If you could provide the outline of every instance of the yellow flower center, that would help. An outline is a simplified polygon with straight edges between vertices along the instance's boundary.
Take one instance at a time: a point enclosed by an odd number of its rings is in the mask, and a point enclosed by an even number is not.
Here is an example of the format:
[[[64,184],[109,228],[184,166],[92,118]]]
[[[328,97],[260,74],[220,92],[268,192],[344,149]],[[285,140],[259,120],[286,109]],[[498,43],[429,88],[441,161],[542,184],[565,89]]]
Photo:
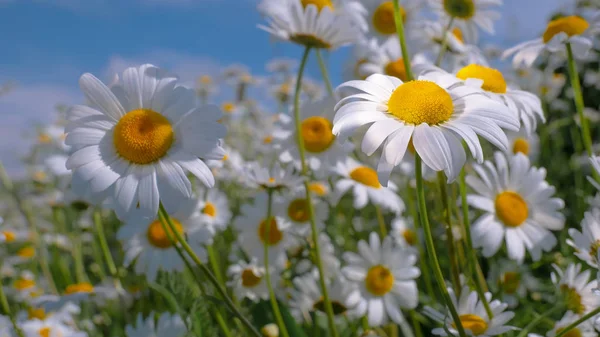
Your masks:
[[[36,285],[35,281],[31,279],[20,278],[16,280],[15,280],[13,284],[13,287],[18,290],[20,291],[33,288]]]
[[[332,132],[332,125],[330,121],[323,117],[314,116],[306,119],[301,123],[301,132],[304,142],[305,149],[310,152],[317,153],[323,152],[331,146],[335,139],[335,137]]]
[[[583,335],[580,329],[575,327],[571,329],[564,334],[562,335],[565,337],[582,337]],[[564,326],[563,328],[559,328],[556,330],[556,334],[558,334],[564,330]]]
[[[501,280],[501,285],[504,292],[504,293],[509,294],[515,294],[520,284],[521,278],[520,274],[516,272],[507,272],[502,275],[500,282]]]
[[[274,217],[270,219],[270,224],[267,238],[267,220],[262,220],[258,227],[258,234],[259,238],[263,244],[266,244],[270,246],[277,245],[283,238],[283,233],[279,230],[277,222]]]
[[[241,280],[242,278],[242,285],[245,287],[249,288],[257,286],[261,281],[262,280],[262,276],[256,275],[252,269],[246,269],[242,271]]]
[[[563,32],[567,34],[570,37],[576,35],[580,35],[584,33],[589,27],[589,23],[584,19],[578,16],[566,16],[553,20],[549,22],[545,31],[543,35],[543,42],[546,43],[548,42],[556,35]]]
[[[432,125],[436,125],[445,122],[451,117],[454,110],[454,106],[450,94],[444,89],[433,82],[420,80],[406,82],[395,89],[388,102],[388,112],[398,119],[408,124],[418,125],[425,123]]]
[[[305,9],[308,5],[315,5],[319,11],[325,7],[329,7],[332,11],[333,9],[333,5],[331,1],[332,0],[301,0],[301,3]]]
[[[212,79],[211,76],[207,75],[204,75],[200,77],[198,81],[202,84],[204,85],[208,85],[212,83]]]
[[[37,181],[44,181],[47,177],[46,173],[42,171],[35,171],[33,174],[32,178]]]
[[[234,103],[228,102],[226,102],[222,104],[222,110],[226,113],[232,113],[234,111],[236,107]]]
[[[462,31],[457,27],[455,27],[452,31],[452,33],[457,40],[462,43],[464,43],[464,40]]]
[[[597,240],[591,244],[590,247],[589,253],[592,258],[596,258],[598,250],[599,247],[600,249],[600,240]]]
[[[43,320],[46,318],[46,314],[44,309],[42,308],[29,308],[28,311],[28,319],[36,319]]]
[[[94,287],[89,283],[83,282],[84,283],[79,283],[68,285],[65,291],[65,294],[70,295],[68,294],[81,293],[91,293],[94,291]]]
[[[46,327],[39,329],[38,333],[40,337],[49,337],[51,332],[51,328],[47,327]]]
[[[444,9],[451,17],[455,17],[460,19],[464,19],[464,20],[472,18],[475,14],[476,8],[473,0],[443,0]]]
[[[310,34],[295,34],[290,37],[290,41],[309,47],[327,49],[331,48],[331,44],[317,36]]]
[[[48,134],[44,133],[40,133],[38,136],[38,142],[42,144],[46,144],[50,143],[52,139],[51,138]]]
[[[581,295],[577,291],[576,289],[572,288],[565,284],[561,284],[560,288],[565,298],[567,309],[572,311],[577,314],[583,314],[585,311],[585,307],[582,303]]]
[[[487,329],[488,325],[483,318],[477,315],[471,314],[466,314],[458,316],[464,329],[470,330],[475,336],[483,334]],[[456,329],[455,323],[452,323],[452,327]]]
[[[14,242],[16,238],[16,234],[14,232],[10,231],[1,231],[0,233],[2,233],[3,234],[5,238],[5,242]]]
[[[517,193],[510,191],[506,191],[497,195],[495,202],[495,208],[498,218],[503,222],[505,226],[512,227],[519,227],[528,217],[528,206],[524,199]]]
[[[388,293],[392,289],[394,282],[394,276],[388,268],[381,265],[377,265],[370,268],[365,279],[365,285],[367,290],[372,294],[376,296],[382,296]]]
[[[327,194],[327,188],[323,183],[317,182],[311,182],[309,185],[309,190],[319,196],[323,196]]]
[[[406,81],[407,77],[406,76],[406,71],[404,63],[402,58],[398,58],[397,60],[393,61],[390,62],[385,65],[384,70],[385,74],[389,76],[393,76],[398,78],[402,80],[402,81]]]
[[[164,156],[171,147],[174,141],[174,132],[172,126],[166,117],[154,111],[147,109],[140,109],[130,111],[121,118],[114,128],[113,141],[118,154],[134,164],[148,164],[156,161]]]
[[[481,65],[471,64],[458,71],[456,76],[461,79],[464,80],[471,78],[479,79],[483,81],[482,89],[490,92],[497,93],[506,93],[507,85],[501,72],[493,68],[486,67]]]
[[[169,237],[171,237],[176,241],[176,237],[171,228],[168,225],[167,228],[168,233],[166,233],[160,220],[154,220],[149,226],[147,230],[147,238],[150,244],[156,248],[165,249],[172,247],[172,242]],[[183,227],[179,221],[171,217],[171,220],[176,230],[181,234],[183,233]]]
[[[416,232],[410,229],[404,229],[404,231],[402,233],[403,237],[408,244],[412,246],[416,244],[417,242],[417,236]]]
[[[382,187],[378,179],[377,172],[369,167],[363,166],[359,166],[350,172],[350,178],[364,185],[378,189]]]
[[[518,138],[514,141],[513,146],[513,154],[522,153],[525,155],[528,155],[530,150],[528,141],[524,138]]]
[[[273,137],[271,136],[267,136],[263,138],[263,144],[271,144],[273,140]]]
[[[203,207],[202,213],[211,217],[215,217],[217,213],[217,211],[216,207],[213,203],[209,202],[206,202],[204,209]]]
[[[394,7],[392,1],[385,1],[380,4],[375,10],[372,17],[372,22],[373,26],[377,32],[383,35],[388,35],[392,34],[396,32],[396,28],[394,18]],[[400,5],[400,12],[402,17],[402,21],[406,23],[406,12],[404,8]]]
[[[309,214],[308,205],[309,205],[306,199],[296,199],[291,202],[288,207],[288,215],[293,221],[302,223],[308,221],[310,217]]]
[[[29,246],[22,248],[19,250],[18,250],[16,254],[20,257],[25,258],[31,258],[35,256],[35,250],[33,247]]]
[[[331,303],[334,315],[338,315],[343,314],[348,310],[346,306],[339,302],[332,299]],[[326,313],[324,299],[321,297],[318,301],[314,302],[313,307],[314,310],[320,311],[324,313]]]

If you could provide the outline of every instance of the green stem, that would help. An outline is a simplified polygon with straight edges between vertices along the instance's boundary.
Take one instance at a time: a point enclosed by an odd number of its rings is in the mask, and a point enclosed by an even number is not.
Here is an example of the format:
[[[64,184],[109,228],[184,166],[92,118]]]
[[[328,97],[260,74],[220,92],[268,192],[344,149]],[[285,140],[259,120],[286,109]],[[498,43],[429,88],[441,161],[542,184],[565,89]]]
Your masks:
[[[162,203],[159,203],[159,212],[167,224],[179,243],[194,262],[204,273],[222,297],[224,301],[233,314],[239,318],[242,322],[252,333],[255,337],[261,337],[261,335],[256,329],[242,314],[228,295],[227,292],[219,282],[210,270],[199,258],[194,252],[180,232],[176,229]]]
[[[332,337],[339,337],[335,323],[333,308],[329,297],[325,280],[325,276],[321,260],[319,240],[318,239],[319,234],[316,225],[315,216],[312,201],[312,197],[309,186],[308,175],[308,168],[306,164],[304,141],[302,137],[299,105],[301,85],[304,71],[308,57],[310,53],[310,47],[306,47],[303,54],[298,72],[297,80],[295,88],[294,101],[294,115],[296,139],[298,147],[301,164],[301,174],[307,178],[304,182],[307,207],[308,209],[311,227],[311,233],[314,249],[315,263],[319,273],[319,281],[328,320],[329,331]]]
[[[467,336],[461,322],[457,311],[452,301],[445,284],[444,277],[441,271],[440,266],[435,249],[431,228],[427,214],[427,208],[425,198],[422,173],[422,162],[419,155],[415,153],[415,165],[417,185],[417,199],[419,204],[420,220],[425,233],[425,238],[428,255],[432,265],[433,272],[441,292],[446,305],[448,308],[453,319],[455,326],[459,333],[460,337],[467,337]]]
[[[280,310],[275,293],[272,286],[270,274],[269,257],[269,251],[270,241],[269,243],[271,224],[272,212],[272,208],[273,190],[269,188],[268,193],[268,199],[266,221],[265,236],[266,240],[263,244],[264,248],[264,259],[265,275],[265,279],[269,292],[270,301],[274,316],[283,337],[289,337],[289,335]]]
[[[467,199],[466,179],[466,175],[464,167],[461,170],[459,178],[459,187],[461,198],[461,202],[465,234],[465,239],[467,247],[470,271],[476,291],[485,308],[487,314],[490,319],[493,319],[493,314],[489,304],[485,297],[485,293],[482,286],[482,281],[485,282],[485,280],[481,280],[479,279],[477,270],[478,262],[475,249],[473,247]]]
[[[334,92],[325,63],[321,53],[321,49],[316,49],[316,53],[320,69],[328,94],[333,97],[334,96]]]
[[[449,201],[446,184],[446,179],[443,171],[438,171],[438,181],[444,212],[446,224],[446,230],[447,242],[450,265],[450,270],[452,282],[454,286],[455,294],[459,296],[461,288],[460,277],[460,273],[457,256],[456,249],[454,245],[454,238],[452,230],[452,215],[451,211],[452,207]]]
[[[560,305],[555,305],[557,306],[552,306],[551,308],[540,315],[534,319],[528,324],[527,324],[523,330],[521,330],[517,337],[524,337],[528,336],[529,332],[534,328],[543,320],[550,315],[564,308]]]
[[[448,24],[443,32],[441,47],[440,51],[436,60],[435,65],[439,67],[441,64],[443,60],[443,58],[447,50],[448,43],[448,39],[447,37],[448,33],[451,29],[455,19],[456,18],[452,17],[451,18],[448,23]]]
[[[84,282],[89,283],[89,280],[85,271],[83,260],[82,245],[80,237],[71,236],[71,240],[74,242],[72,251],[75,265],[75,278],[78,283],[82,283]]]
[[[118,274],[118,270],[116,266],[108,245],[100,211],[96,209],[93,214],[93,219],[103,255],[111,275],[115,279],[115,283],[120,289],[120,279]]]
[[[580,324],[600,313],[600,307],[599,307],[585,315],[578,320],[569,325],[562,330],[558,333],[557,333],[555,337],[561,337],[563,336],[571,330],[575,328]]]
[[[405,38],[404,29],[401,12],[400,11],[400,7],[399,0],[393,0],[394,10],[394,18],[396,29],[400,44],[402,53],[403,62],[405,66],[406,77],[408,81],[413,80],[414,78],[411,67],[410,58],[407,47]]]
[[[214,273],[217,279],[221,284],[225,284],[223,276],[221,271],[220,266],[217,255],[215,252],[213,245],[208,245],[206,247],[208,258],[212,267]]]
[[[24,337],[22,330],[21,330],[16,321],[16,319],[11,310],[8,301],[4,292],[4,287],[1,283],[0,286],[0,304],[4,313],[4,314],[8,316],[12,324],[14,329],[17,333],[19,337]],[[2,266],[0,262],[0,264],[0,270]]]
[[[377,205],[375,206],[376,212],[376,214],[380,230],[381,240],[383,240],[387,235],[387,230],[385,222],[381,208]]]
[[[568,61],[568,69],[573,90],[575,106],[580,120],[581,130],[581,134],[588,156],[593,156],[592,142],[587,119],[584,115],[584,109],[585,107],[579,76],[573,54],[571,44],[567,43],[566,45]]]

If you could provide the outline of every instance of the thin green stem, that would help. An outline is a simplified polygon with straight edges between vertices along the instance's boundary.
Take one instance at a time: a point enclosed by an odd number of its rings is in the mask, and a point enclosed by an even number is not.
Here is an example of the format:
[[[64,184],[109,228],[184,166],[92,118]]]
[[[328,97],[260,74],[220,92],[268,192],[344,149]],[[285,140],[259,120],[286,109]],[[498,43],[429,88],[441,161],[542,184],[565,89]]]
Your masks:
[[[207,245],[206,247],[208,258],[212,267],[212,269],[217,279],[221,284],[225,284],[225,281],[222,274],[218,260],[218,256],[215,252],[213,245]]]
[[[469,213],[467,200],[466,177],[464,166],[460,172],[459,181],[459,187],[461,198],[461,202],[465,235],[465,239],[467,247],[470,271],[475,287],[477,293],[484,306],[489,318],[493,319],[493,314],[489,304],[485,297],[485,293],[483,289],[481,280],[479,280],[479,274],[477,271],[478,261],[475,250],[473,247],[470,224]]]
[[[558,333],[557,333],[555,337],[561,337],[563,336],[571,330],[575,328],[580,324],[600,313],[600,306],[592,311],[583,316],[578,320],[569,325],[562,330]]]
[[[375,207],[376,211],[376,215],[378,222],[380,231],[381,239],[383,240],[387,235],[387,230],[383,214],[381,209],[377,204]]]
[[[280,310],[275,293],[272,286],[270,274],[269,257],[269,251],[270,241],[269,243],[271,224],[272,212],[272,208],[273,190],[269,188],[268,193],[268,198],[266,219],[265,226],[265,242],[263,243],[264,249],[264,257],[265,275],[265,279],[269,293],[270,301],[274,316],[278,326],[279,326],[280,332],[283,337],[289,337],[289,335]]]
[[[90,283],[86,273],[84,265],[83,258],[82,245],[80,237],[72,236],[71,239],[73,242],[73,247],[72,252],[74,260],[75,268],[75,278],[78,283]]]
[[[528,336],[529,332],[534,328],[543,320],[547,317],[558,311],[563,309],[564,308],[560,305],[555,305],[534,319],[521,330],[517,337],[524,337]]]
[[[115,279],[115,283],[120,289],[120,278],[118,274],[118,270],[116,266],[108,245],[100,211],[96,209],[93,214],[93,219],[103,255],[111,275]]]
[[[447,242],[450,265],[450,270],[452,282],[454,286],[455,293],[458,297],[461,289],[460,276],[460,270],[458,265],[458,261],[454,237],[452,230],[452,220],[451,205],[448,196],[446,182],[446,178],[443,171],[438,171],[438,182],[440,189],[440,194],[444,210],[446,225],[446,230]]]
[[[394,10],[394,18],[396,29],[400,44],[402,53],[403,62],[405,66],[405,71],[407,80],[409,81],[415,79],[412,72],[410,58],[407,47],[406,42],[404,31],[404,27],[400,10],[399,0],[393,0]]]
[[[440,66],[442,62],[448,46],[448,40],[447,36],[450,31],[452,28],[455,19],[456,18],[452,17],[451,18],[448,23],[448,24],[443,32],[442,42],[441,44],[441,48],[436,60],[435,65],[439,67]]]
[[[584,114],[585,107],[579,76],[570,43],[566,43],[566,47],[568,60],[568,70],[573,91],[574,97],[574,101],[580,121],[581,129],[581,134],[588,156],[593,156],[592,141],[588,121]]]
[[[202,262],[189,245],[181,233],[176,229],[162,203],[159,204],[159,212],[169,227],[171,231],[176,237],[177,241],[182,247],[194,262],[203,272],[219,293],[232,313],[239,318],[242,322],[252,333],[255,337],[261,337],[261,335],[258,331],[242,314],[228,295],[227,292],[219,282],[207,266]]]
[[[441,292],[446,305],[448,308],[453,319],[455,326],[459,333],[460,337],[465,337],[467,336],[461,322],[457,311],[453,303],[446,287],[444,277],[442,273],[435,249],[432,232],[427,213],[427,209],[424,191],[422,172],[422,162],[419,155],[415,153],[415,165],[417,185],[417,199],[419,204],[420,220],[425,233],[425,238],[428,256],[432,265],[433,272]]]
[[[18,325],[16,321],[16,319],[11,310],[8,301],[4,292],[4,287],[1,283],[0,286],[0,304],[4,313],[4,314],[8,316],[12,324],[14,329],[17,333],[19,337],[24,337],[23,332]],[[0,270],[2,266],[0,262]]]
[[[325,276],[321,260],[320,247],[318,238],[319,234],[317,229],[308,178],[308,168],[306,164],[304,141],[302,137],[301,128],[299,107],[300,93],[303,75],[307,60],[310,53],[310,47],[306,47],[303,54],[298,72],[297,80],[295,88],[294,101],[294,115],[296,139],[298,147],[301,164],[301,174],[307,178],[304,182],[306,199],[311,227],[311,235],[314,247],[314,253],[315,261],[319,274],[319,281],[328,320],[329,331],[332,337],[339,337],[335,323],[333,308],[329,297],[325,280]]]
[[[324,61],[323,57],[321,53],[321,49],[316,49],[316,53],[320,69],[328,94],[333,97],[334,96],[334,92],[330,79],[327,68]]]

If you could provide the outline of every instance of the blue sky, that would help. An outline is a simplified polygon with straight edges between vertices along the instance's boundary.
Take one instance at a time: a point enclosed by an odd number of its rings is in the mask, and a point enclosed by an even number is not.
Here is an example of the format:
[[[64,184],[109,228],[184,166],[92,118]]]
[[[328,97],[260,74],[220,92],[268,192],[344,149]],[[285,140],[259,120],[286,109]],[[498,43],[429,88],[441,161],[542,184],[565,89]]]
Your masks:
[[[0,27],[2,47],[0,54],[0,82],[15,81],[15,90],[0,98],[0,158],[11,174],[19,175],[23,171],[17,159],[28,147],[22,136],[36,124],[54,121],[54,106],[58,103],[80,103],[82,99],[77,86],[78,77],[85,72],[90,72],[107,82],[113,73],[131,65],[150,62],[169,69],[180,76],[183,81],[189,83],[200,74],[216,74],[228,64],[242,63],[250,67],[254,73],[264,73],[264,64],[273,57],[298,57],[302,50],[296,46],[273,42],[267,34],[255,27],[263,21],[255,9],[258,0],[0,0]],[[497,35],[485,40],[507,46],[540,35],[549,15],[569,1],[561,0],[506,0],[502,9],[503,19],[496,24]],[[341,50],[327,56],[334,84],[339,84],[341,67],[349,51]],[[318,79],[318,68],[314,62],[309,65],[309,74]]]

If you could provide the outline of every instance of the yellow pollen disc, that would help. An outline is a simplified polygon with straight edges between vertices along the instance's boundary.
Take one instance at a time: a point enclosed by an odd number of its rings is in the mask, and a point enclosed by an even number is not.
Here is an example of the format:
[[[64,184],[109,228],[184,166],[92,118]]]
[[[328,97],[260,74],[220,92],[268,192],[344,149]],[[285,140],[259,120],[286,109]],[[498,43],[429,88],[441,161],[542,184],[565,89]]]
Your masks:
[[[276,180],[274,179],[276,178],[270,177],[268,180],[269,183],[275,183]]]
[[[462,31],[457,27],[455,27],[452,31],[452,33],[457,40],[462,43],[464,43],[464,40]]]
[[[271,144],[273,140],[273,137],[271,136],[267,136],[263,138],[263,144]]]
[[[49,337],[51,332],[51,328],[47,327],[46,327],[39,329],[38,333],[40,337]]]
[[[436,125],[447,121],[451,116],[454,110],[454,106],[450,94],[444,89],[433,82],[420,80],[406,82],[395,89],[388,102],[388,112],[398,119],[408,124],[418,125],[425,123],[432,125]]]
[[[31,319],[36,319],[43,320],[46,318],[46,314],[44,309],[42,308],[29,308],[28,311],[28,318]]]
[[[212,79],[211,76],[207,75],[204,75],[200,77],[198,81],[199,81],[199,83],[206,85],[208,85],[212,83]]]
[[[246,269],[242,271],[241,280],[242,278],[242,285],[245,287],[249,288],[257,286],[261,281],[262,280],[262,276],[260,276],[256,275],[252,269]]]
[[[290,93],[291,92],[291,88],[289,84],[290,83],[282,83],[279,88],[279,92],[286,95]]]
[[[211,217],[215,217],[217,213],[216,207],[213,203],[207,202],[206,202],[205,206],[202,211],[202,213]]]
[[[223,112],[228,113],[232,113],[235,109],[236,108],[235,104],[234,104],[230,102],[227,102],[222,104],[222,108]]]
[[[84,283],[79,283],[68,285],[65,291],[66,295],[77,293],[91,293],[94,291],[94,287],[89,283],[88,283],[82,282]]]
[[[129,161],[138,164],[148,164],[156,161],[161,158],[167,153],[174,141],[174,131],[171,124],[166,117],[154,111],[146,109],[131,110],[119,120],[114,129],[113,141],[118,154]]]
[[[176,237],[172,230],[167,226],[168,233],[164,230],[163,226],[160,220],[156,220],[150,224],[147,231],[147,238],[150,244],[156,248],[165,249],[172,247],[172,243],[169,237],[173,237],[176,241]],[[183,234],[183,227],[179,221],[173,218],[170,218],[176,230],[181,234]]]
[[[577,314],[583,314],[585,311],[585,307],[582,303],[582,299],[580,294],[578,293],[576,289],[572,288],[565,284],[561,284],[560,288],[565,298],[567,309],[572,311]]]
[[[339,302],[332,299],[331,303],[334,315],[339,315],[344,313],[348,310],[346,306]],[[313,307],[314,310],[317,310],[326,313],[324,299],[321,297],[318,301],[314,302]]]
[[[563,32],[567,34],[570,37],[576,35],[580,35],[584,33],[589,27],[589,23],[584,19],[578,16],[566,16],[553,20],[549,22],[545,31],[543,35],[543,42],[546,43],[548,42],[556,35]]]
[[[378,189],[382,187],[378,179],[377,172],[369,167],[363,166],[359,166],[350,172],[350,178],[364,185]]]
[[[50,143],[52,139],[51,138],[48,134],[44,133],[40,133],[38,136],[38,142],[42,144],[46,144]]]
[[[524,199],[517,193],[510,191],[505,191],[496,196],[495,205],[496,214],[500,220],[504,223],[505,226],[512,227],[519,227],[528,217],[528,206]]]
[[[327,194],[327,187],[323,184],[319,182],[311,182],[309,185],[309,190],[319,196],[323,196]]]
[[[592,258],[596,257],[597,256],[598,248],[600,248],[600,240],[597,240],[590,245],[589,253]]]
[[[275,218],[271,218],[269,227],[268,238],[267,237],[267,220],[262,220],[258,227],[258,234],[259,238],[263,244],[266,244],[270,246],[277,245],[283,238],[283,233],[279,230],[277,222]]]
[[[377,32],[383,35],[388,35],[392,34],[396,32],[396,28],[394,18],[394,6],[392,1],[385,1],[380,4],[375,10],[372,17],[372,22],[373,26]],[[400,5],[400,12],[402,17],[402,21],[406,23],[406,12],[404,8]]]
[[[36,284],[34,280],[22,278],[18,278],[20,279],[15,280],[13,284],[13,287],[19,291],[33,288]]]
[[[33,173],[33,177],[32,178],[37,181],[43,181],[45,180],[47,176],[45,172],[41,171],[37,171]]]
[[[408,244],[412,246],[414,246],[417,242],[417,235],[414,230],[406,229],[402,232],[403,237]]]
[[[483,318],[477,315],[471,314],[465,314],[459,316],[462,325],[465,330],[470,330],[475,336],[483,334],[488,329],[488,325]],[[452,322],[452,327],[456,329],[456,326]]]
[[[330,121],[323,117],[314,116],[306,119],[301,123],[301,132],[304,142],[305,149],[310,152],[317,153],[323,152],[331,146],[335,139],[335,137],[332,132],[332,125]]]
[[[473,0],[443,0],[444,9],[451,17],[455,17],[464,20],[472,18],[475,14],[476,8]]]
[[[514,141],[513,146],[513,154],[522,153],[525,155],[528,155],[530,150],[528,141],[524,138],[518,138]]]
[[[504,293],[509,294],[513,294],[517,291],[520,284],[521,278],[520,274],[516,272],[507,272],[502,275],[502,276],[500,280],[501,282],[501,286]]]
[[[309,217],[308,203],[306,199],[296,199],[291,202],[288,207],[288,214],[289,218],[296,222],[306,222],[309,220],[310,216]]]
[[[578,328],[572,328],[564,334],[561,336],[566,337],[582,337],[583,335],[580,329]],[[563,328],[559,328],[556,330],[556,334],[558,334],[564,330],[564,326]]]
[[[331,48],[331,44],[329,42],[325,41],[319,37],[311,34],[296,34],[290,37],[290,41],[300,44],[305,46],[314,48],[327,49]]]
[[[14,232],[10,231],[2,231],[0,233],[4,235],[5,239],[5,241],[11,243],[9,242],[14,242],[16,238],[16,234]]]
[[[301,0],[301,3],[305,9],[308,5],[315,5],[319,11],[325,7],[329,7],[332,11],[333,9],[333,5],[331,1],[332,0]]]
[[[31,258],[35,256],[35,250],[33,247],[29,246],[27,247],[22,248],[16,253],[19,257],[26,258]]]
[[[406,71],[404,63],[402,58],[398,58],[397,60],[393,61],[390,62],[385,65],[384,70],[385,74],[389,76],[393,76],[405,81],[407,80],[406,75]]]
[[[228,160],[229,156],[228,155],[224,155],[222,159],[220,159],[224,162]]]
[[[501,94],[506,93],[507,85],[501,72],[495,69],[475,64],[471,64],[458,71],[456,77],[465,80],[471,78],[479,79],[483,81],[482,89],[495,93],[499,93]]]
[[[386,267],[381,265],[377,265],[370,268],[365,279],[365,285],[367,290],[372,294],[376,296],[382,296],[389,292],[392,288],[394,283],[394,277],[390,270]]]

